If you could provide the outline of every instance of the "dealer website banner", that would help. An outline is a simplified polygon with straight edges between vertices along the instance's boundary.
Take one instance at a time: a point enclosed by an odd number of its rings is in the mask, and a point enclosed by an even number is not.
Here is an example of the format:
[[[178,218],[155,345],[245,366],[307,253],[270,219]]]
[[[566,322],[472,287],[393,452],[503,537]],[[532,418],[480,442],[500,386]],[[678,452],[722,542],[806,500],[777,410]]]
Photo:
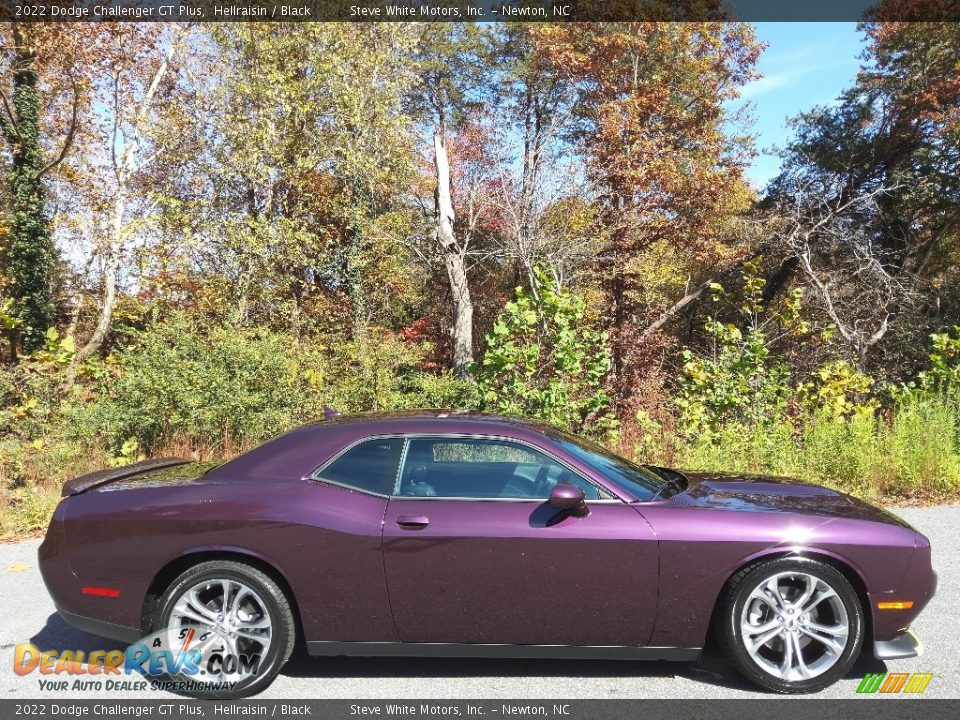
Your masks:
[[[663,20],[687,21],[816,22],[858,21],[873,18],[889,21],[956,21],[960,13],[955,3],[946,0],[888,0],[882,3],[871,0],[811,0],[807,2],[766,2],[762,0],[712,0],[688,2],[659,2],[655,0],[512,0],[495,2],[487,0],[359,0],[352,2],[337,0],[305,0],[301,2],[185,0],[181,2],[165,2],[161,0],[86,0],[35,2],[4,0],[0,5],[0,19],[34,22],[75,22],[79,21],[138,22],[268,21],[273,22],[321,21],[386,22],[416,21],[497,22],[565,22]]]

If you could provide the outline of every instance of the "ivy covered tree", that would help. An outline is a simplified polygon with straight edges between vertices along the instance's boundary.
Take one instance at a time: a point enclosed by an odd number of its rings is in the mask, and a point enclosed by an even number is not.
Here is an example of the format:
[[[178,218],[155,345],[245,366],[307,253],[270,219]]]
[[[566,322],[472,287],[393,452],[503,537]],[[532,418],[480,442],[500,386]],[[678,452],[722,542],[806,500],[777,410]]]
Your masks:
[[[15,48],[12,99],[0,118],[3,135],[11,151],[12,160],[7,177],[10,199],[9,229],[6,251],[6,270],[11,280],[10,293],[14,303],[14,319],[19,328],[24,350],[31,351],[44,345],[46,329],[52,325],[54,311],[51,296],[51,278],[55,261],[42,181],[45,162],[40,140],[40,93],[36,68],[36,53],[31,44],[28,31],[15,27],[13,33]]]
[[[0,243],[5,281],[3,292],[11,307],[1,324],[10,340],[13,360],[20,344],[27,353],[36,351],[47,343],[47,330],[54,324],[56,303],[52,276],[58,264],[52,207],[64,206],[64,193],[83,184],[72,162],[81,144],[93,79],[111,57],[105,50],[111,32],[98,23],[70,29],[58,24],[12,24],[0,24],[0,143],[3,155],[4,227]],[[75,196],[66,204],[78,214]],[[49,181],[56,174],[56,187]]]
[[[554,286],[545,272],[536,268],[534,293],[518,286],[514,300],[507,303],[486,337],[487,351],[475,372],[484,409],[506,414],[538,418],[573,432],[607,433],[614,430],[617,425],[610,411],[610,399],[604,388],[604,380],[611,363],[607,334],[594,328],[588,320],[585,297]]]

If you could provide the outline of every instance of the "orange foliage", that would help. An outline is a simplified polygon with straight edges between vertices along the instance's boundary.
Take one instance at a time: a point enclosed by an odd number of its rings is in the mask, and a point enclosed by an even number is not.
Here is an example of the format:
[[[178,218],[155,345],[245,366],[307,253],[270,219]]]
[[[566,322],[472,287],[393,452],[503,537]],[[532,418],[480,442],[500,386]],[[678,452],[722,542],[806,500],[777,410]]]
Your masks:
[[[722,230],[743,187],[742,174],[750,149],[730,138],[725,127],[725,102],[737,97],[737,88],[755,76],[753,67],[764,46],[756,42],[750,26],[730,23],[626,23],[611,25],[597,23],[542,26],[532,29],[534,49],[554,73],[579,87],[580,141],[588,159],[587,171],[598,189],[606,245],[596,264],[609,299],[607,316],[614,352],[614,381],[620,388],[636,386],[632,379],[650,349],[638,346],[637,336],[647,318],[643,317],[643,278],[630,269],[630,262],[655,244],[669,244],[702,262],[715,265],[730,257]]]

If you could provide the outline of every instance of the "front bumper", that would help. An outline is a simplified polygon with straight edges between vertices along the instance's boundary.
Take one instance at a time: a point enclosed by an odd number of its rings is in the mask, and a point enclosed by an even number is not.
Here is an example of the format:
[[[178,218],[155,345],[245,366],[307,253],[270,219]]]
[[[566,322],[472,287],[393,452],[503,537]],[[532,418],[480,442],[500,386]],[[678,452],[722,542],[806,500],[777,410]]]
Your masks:
[[[873,641],[873,654],[879,660],[890,660],[914,657],[921,655],[923,651],[922,643],[908,628],[892,639],[885,641]]]
[[[931,566],[931,555],[929,545],[917,547],[910,561],[905,574],[897,589],[875,594],[867,594],[872,610],[873,641],[881,647],[889,643],[895,643],[898,648],[905,642],[901,637],[915,622],[919,615],[929,603],[936,591],[938,579]],[[880,609],[879,604],[885,601],[905,601],[912,601],[912,607],[900,609]],[[901,657],[908,657],[917,654],[912,653]]]

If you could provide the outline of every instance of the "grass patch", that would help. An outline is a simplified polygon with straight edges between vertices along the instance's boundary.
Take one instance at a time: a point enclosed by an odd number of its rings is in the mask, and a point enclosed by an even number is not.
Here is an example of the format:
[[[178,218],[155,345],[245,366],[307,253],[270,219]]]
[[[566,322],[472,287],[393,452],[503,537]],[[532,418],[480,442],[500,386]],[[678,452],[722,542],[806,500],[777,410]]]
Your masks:
[[[60,498],[63,483],[70,478],[107,467],[111,464],[107,453],[91,448],[86,444],[49,438],[36,445],[8,441],[0,444],[0,537],[0,541],[12,541],[35,535],[45,530]]]
[[[3,505],[0,509],[0,541],[15,541],[44,532],[60,499],[60,490],[47,486],[33,486],[0,490],[0,501]]]
[[[648,425],[641,436],[629,436],[631,447],[620,447],[639,461],[654,462],[694,470],[715,470],[785,476],[834,488],[876,503],[936,503],[960,499],[960,412],[955,401],[935,396],[910,398],[885,415],[856,415],[846,419],[824,414],[752,425],[730,424],[708,440],[686,437]]]

